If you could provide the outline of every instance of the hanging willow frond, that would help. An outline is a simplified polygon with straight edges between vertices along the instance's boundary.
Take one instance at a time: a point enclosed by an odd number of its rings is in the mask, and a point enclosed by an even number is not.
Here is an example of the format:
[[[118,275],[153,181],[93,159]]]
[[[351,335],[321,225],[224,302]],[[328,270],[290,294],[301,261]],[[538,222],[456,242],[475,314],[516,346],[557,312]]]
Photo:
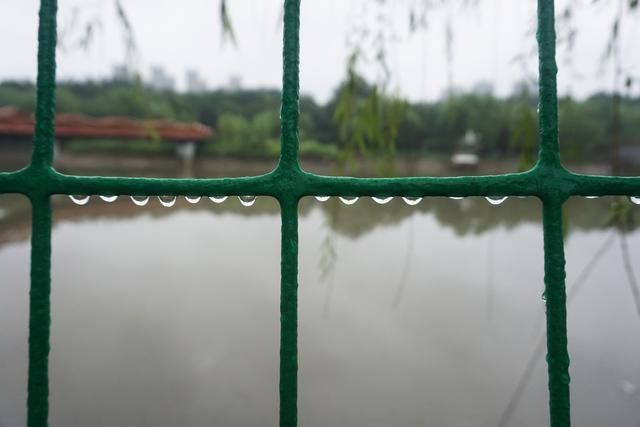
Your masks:
[[[234,46],[237,46],[237,41],[228,11],[227,4],[227,0],[220,0],[220,19],[222,26],[222,39],[224,43],[227,39],[231,41]]]
[[[130,67],[131,66],[137,54],[138,50],[134,35],[134,31],[127,13],[120,0],[114,0],[114,5],[116,10],[116,14],[123,32],[126,55],[126,61]]]

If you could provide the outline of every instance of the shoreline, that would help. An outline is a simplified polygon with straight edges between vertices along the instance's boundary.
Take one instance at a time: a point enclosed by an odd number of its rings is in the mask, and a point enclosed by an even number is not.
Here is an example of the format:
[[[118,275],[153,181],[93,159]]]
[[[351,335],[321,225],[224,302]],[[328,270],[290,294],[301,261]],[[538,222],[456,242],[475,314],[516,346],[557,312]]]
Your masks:
[[[191,162],[186,162],[175,157],[163,156],[114,155],[113,154],[63,154],[56,158],[55,166],[59,171],[72,174],[97,174],[131,176],[149,176],[206,178],[250,176],[268,173],[276,167],[278,158],[221,156],[198,156]],[[489,175],[518,172],[518,159],[482,159],[477,167],[469,168],[454,168],[443,158],[422,157],[418,158],[400,154],[394,161],[396,176],[444,176]],[[345,173],[340,171],[336,160],[301,157],[300,162],[303,169],[312,173],[324,175],[343,175],[369,177],[379,176],[373,164],[362,159],[357,160],[356,166]],[[589,163],[568,163],[567,168],[575,172],[599,175],[609,174],[611,169],[606,162],[591,162]]]

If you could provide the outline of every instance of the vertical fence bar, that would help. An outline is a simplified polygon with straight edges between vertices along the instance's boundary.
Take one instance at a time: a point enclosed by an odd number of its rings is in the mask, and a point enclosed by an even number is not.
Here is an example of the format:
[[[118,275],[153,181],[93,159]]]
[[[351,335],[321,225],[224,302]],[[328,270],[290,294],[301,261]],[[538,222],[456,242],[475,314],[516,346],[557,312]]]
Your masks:
[[[283,81],[281,115],[281,129],[282,127],[280,166],[289,172],[299,170],[298,155],[299,89],[299,56],[300,0],[285,0],[284,7],[283,65]]]
[[[30,196],[32,207],[31,278],[29,317],[29,354],[27,412],[27,427],[46,427],[48,423],[49,378],[48,369],[50,346],[50,297],[51,239],[52,215],[50,195],[36,190]],[[57,0],[41,0],[39,15],[38,40],[38,60],[36,118],[34,145],[30,167],[32,180],[49,169],[53,162],[55,135],[55,77],[56,71],[55,54],[57,39],[56,27]]]
[[[543,200],[543,219],[545,262],[545,288],[547,332],[547,353],[550,421],[551,427],[569,427],[571,423],[570,418],[569,360],[567,339],[566,314],[565,263],[562,223],[562,205],[566,199],[562,192],[562,183],[545,180],[546,191]],[[558,134],[558,109],[555,16],[554,0],[538,0],[538,21],[537,38],[539,49],[539,116],[540,150],[539,166],[551,171],[562,170]]]
[[[56,28],[57,0],[41,0],[39,15],[38,46],[37,98],[36,107],[36,119],[34,143],[31,165],[37,169],[49,168],[52,164],[53,160],[55,133],[55,89],[56,61],[55,57],[57,38]]]
[[[48,359],[50,348],[50,289],[51,221],[51,207],[49,195],[31,196],[32,208],[31,271],[31,281],[29,315],[29,353],[27,415],[27,426],[32,427],[46,427],[48,423],[48,399],[49,395],[48,370]]]
[[[540,143],[540,163],[544,166],[560,166],[558,132],[557,72],[556,53],[555,15],[554,0],[538,0],[538,18],[537,39],[539,50],[539,121]]]
[[[545,264],[545,291],[544,295],[546,302],[548,383],[549,391],[550,419],[552,427],[567,427],[571,426],[570,417],[570,389],[569,362],[566,319],[565,261],[564,250],[562,216],[562,200],[544,200],[543,213]]]
[[[298,315],[298,285],[297,281],[298,269],[298,223],[297,208],[298,200],[292,197],[286,197],[280,201],[282,221],[281,250],[281,290],[280,303],[281,323],[280,346],[280,427],[295,427],[297,423],[297,380],[298,358],[297,337]]]
[[[280,335],[280,380],[279,389],[280,404],[279,423],[281,427],[295,427],[297,423],[297,381],[298,359],[297,333],[298,317],[298,219],[297,215],[298,197],[292,194],[281,194],[280,203],[282,220],[281,241],[281,289],[280,312],[281,316]],[[295,186],[295,174],[300,171],[298,155],[299,89],[299,56],[300,0],[285,0],[284,7],[283,64],[283,77],[281,119],[282,136],[281,141],[281,153],[278,167]]]

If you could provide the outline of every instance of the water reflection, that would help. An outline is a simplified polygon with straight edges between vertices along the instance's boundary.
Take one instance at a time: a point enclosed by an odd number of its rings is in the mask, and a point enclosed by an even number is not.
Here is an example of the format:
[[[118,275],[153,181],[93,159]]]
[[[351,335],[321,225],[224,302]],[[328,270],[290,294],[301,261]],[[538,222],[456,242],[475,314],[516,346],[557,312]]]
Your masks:
[[[542,238],[538,200],[510,198],[496,207],[483,198],[426,198],[412,207],[397,197],[382,206],[368,197],[348,206],[334,197],[322,203],[311,196],[300,201],[300,424],[307,426],[344,425],[390,426],[436,425],[535,426],[548,424],[543,337]],[[154,196],[141,208],[123,196],[110,203],[94,196],[85,206],[76,206],[67,196],[54,197],[52,371],[52,426],[81,425],[277,425],[280,209],[274,200],[259,196],[249,208],[237,198],[204,198],[195,204],[179,197],[169,209]],[[628,254],[622,251],[619,228],[611,228],[612,199],[574,199],[566,205],[569,311],[574,421],[578,426],[630,426],[640,417],[640,338],[640,325],[624,266],[634,266],[640,246],[640,235],[631,226],[623,231]],[[25,301],[28,265],[29,208],[27,200],[0,199],[0,265],[7,282],[24,284],[3,288],[0,377],[21,381],[8,371],[24,372],[26,359],[11,349],[26,348],[26,306],[14,302]],[[23,425],[24,392],[2,395],[0,425]],[[628,202],[629,225],[637,221],[640,211]]]
[[[398,225],[415,215],[432,216],[440,226],[452,229],[460,238],[469,234],[484,234],[499,226],[511,229],[525,224],[540,223],[539,202],[534,198],[506,200],[499,209],[478,196],[449,201],[444,198],[427,198],[414,206],[407,206],[398,198],[388,201],[382,209],[375,209],[377,204],[370,198],[363,198],[360,202],[347,206],[336,206],[339,198],[323,198],[320,204],[312,198],[304,198],[300,204],[299,215],[304,218],[314,210],[321,210],[326,217],[340,215],[339,220],[325,220],[326,225],[341,235],[357,238],[370,232],[381,226]],[[145,215],[160,217],[168,216],[184,210],[206,211],[213,215],[231,214],[249,217],[266,215],[279,216],[278,204],[268,203],[258,203],[253,207],[254,196],[244,196],[235,201],[226,197],[209,197],[214,203],[184,203],[185,199],[179,200],[171,210],[161,208],[164,204],[154,198],[150,201],[145,197],[135,197],[136,202],[147,205],[142,209],[137,209],[128,198],[117,198],[113,196],[103,196],[109,198],[105,204],[97,197],[92,197],[82,209],[76,209],[73,204],[61,197],[54,197],[56,215],[54,227],[62,222],[84,220],[96,218],[123,220]],[[600,201],[575,198],[565,205],[565,216],[572,219],[566,235],[579,231],[598,230],[607,226],[612,217],[612,199],[603,197]],[[29,202],[25,199],[0,199],[0,211],[2,215],[0,226],[0,244],[27,238],[27,234],[19,231],[29,227],[30,217],[26,214]],[[629,223],[632,228],[640,222],[640,211],[632,209]],[[252,209],[242,209],[243,205],[252,206]]]

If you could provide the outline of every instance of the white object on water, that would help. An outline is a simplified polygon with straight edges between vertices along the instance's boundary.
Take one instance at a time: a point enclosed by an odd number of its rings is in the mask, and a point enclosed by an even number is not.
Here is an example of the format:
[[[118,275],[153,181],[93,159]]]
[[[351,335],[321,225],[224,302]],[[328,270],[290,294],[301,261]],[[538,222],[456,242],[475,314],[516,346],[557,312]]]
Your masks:
[[[473,167],[478,165],[479,161],[479,156],[475,154],[471,153],[457,153],[452,155],[451,160],[451,164],[456,167]]]

